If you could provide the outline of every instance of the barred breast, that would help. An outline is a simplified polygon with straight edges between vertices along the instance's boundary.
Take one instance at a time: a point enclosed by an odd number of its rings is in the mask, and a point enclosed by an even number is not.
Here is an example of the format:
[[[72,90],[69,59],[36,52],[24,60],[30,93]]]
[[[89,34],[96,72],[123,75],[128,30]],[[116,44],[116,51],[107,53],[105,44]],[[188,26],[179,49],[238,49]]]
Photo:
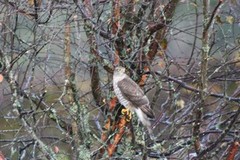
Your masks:
[[[124,107],[128,107],[129,105],[129,101],[124,98],[121,92],[121,91],[117,85],[116,81],[114,84],[113,82],[113,85],[114,91],[119,101]]]

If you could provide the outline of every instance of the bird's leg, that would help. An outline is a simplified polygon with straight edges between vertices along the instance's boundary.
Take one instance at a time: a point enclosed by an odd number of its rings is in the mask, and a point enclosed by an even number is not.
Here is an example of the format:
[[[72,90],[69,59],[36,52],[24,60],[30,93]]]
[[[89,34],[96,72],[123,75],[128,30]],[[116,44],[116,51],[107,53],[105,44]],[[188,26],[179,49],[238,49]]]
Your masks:
[[[126,121],[129,122],[132,118],[132,114],[130,110],[126,108],[123,108],[121,111],[122,114],[125,115],[126,115]]]

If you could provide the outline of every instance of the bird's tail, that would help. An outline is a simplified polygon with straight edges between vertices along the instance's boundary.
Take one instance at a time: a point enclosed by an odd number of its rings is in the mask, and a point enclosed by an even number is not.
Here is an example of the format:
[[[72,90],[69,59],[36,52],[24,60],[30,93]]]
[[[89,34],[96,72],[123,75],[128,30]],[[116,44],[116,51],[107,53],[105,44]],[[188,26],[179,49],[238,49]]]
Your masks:
[[[153,128],[152,130],[151,124],[150,126],[146,126],[150,137],[152,141],[153,139],[155,142],[155,137],[153,133]]]

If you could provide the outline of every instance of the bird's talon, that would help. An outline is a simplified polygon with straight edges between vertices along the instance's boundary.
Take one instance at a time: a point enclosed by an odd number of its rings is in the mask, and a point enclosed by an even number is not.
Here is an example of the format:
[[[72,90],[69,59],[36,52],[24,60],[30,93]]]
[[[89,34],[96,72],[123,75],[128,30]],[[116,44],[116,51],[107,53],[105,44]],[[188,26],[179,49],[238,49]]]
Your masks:
[[[121,112],[123,115],[126,115],[126,121],[128,122],[132,119],[132,115],[130,110],[128,109],[122,109]]]

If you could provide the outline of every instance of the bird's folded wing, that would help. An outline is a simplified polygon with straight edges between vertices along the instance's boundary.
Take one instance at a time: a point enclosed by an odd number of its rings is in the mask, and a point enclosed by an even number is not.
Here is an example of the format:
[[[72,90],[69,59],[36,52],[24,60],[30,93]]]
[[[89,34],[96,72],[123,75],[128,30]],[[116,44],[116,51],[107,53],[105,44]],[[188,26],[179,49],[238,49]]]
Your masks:
[[[155,117],[153,112],[149,105],[143,105],[139,107],[141,108],[141,110],[146,114],[148,118],[154,119]]]
[[[132,78],[127,77],[117,83],[118,86],[121,92],[123,97],[134,105],[134,107],[140,107],[143,112],[150,118],[154,118],[154,114],[149,105],[149,101],[147,97],[142,90],[138,85],[138,84],[131,79]]]
[[[141,99],[144,95],[143,91],[142,90],[138,85],[138,84],[128,77],[125,78],[117,83],[118,86],[123,96],[128,100],[137,101]]]

